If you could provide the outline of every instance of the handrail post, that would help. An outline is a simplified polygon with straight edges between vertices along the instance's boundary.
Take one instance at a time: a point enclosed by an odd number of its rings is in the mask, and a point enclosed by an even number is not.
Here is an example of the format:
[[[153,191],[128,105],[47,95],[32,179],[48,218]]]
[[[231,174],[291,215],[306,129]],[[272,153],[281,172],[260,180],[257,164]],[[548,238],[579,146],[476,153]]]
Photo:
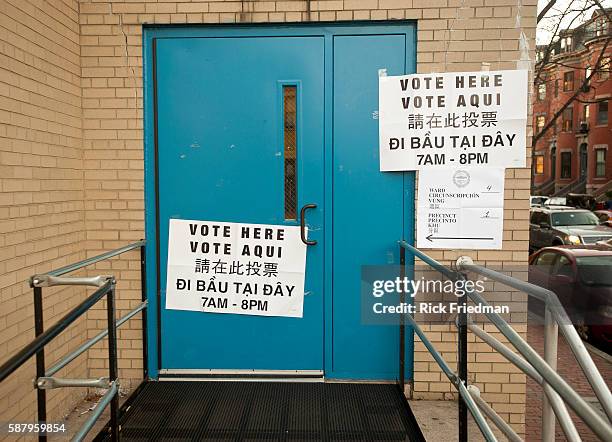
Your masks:
[[[112,283],[107,293],[108,344],[109,368],[109,376],[110,382],[118,383],[117,352],[116,320],[115,317],[115,280],[113,279]],[[119,409],[119,395],[118,390],[111,400],[110,409],[110,420],[111,440],[115,442],[119,441],[118,413]]]
[[[142,330],[143,360],[143,379],[147,380],[148,374],[148,360],[147,327],[147,311],[143,309],[142,314]],[[141,294],[142,300],[144,303],[147,299],[146,288],[146,252],[144,242],[140,247],[140,260]]]
[[[405,322],[404,313],[399,315],[399,382],[402,394],[405,394]],[[400,256],[400,280],[403,281],[406,276],[406,268],[405,270],[406,256],[405,249],[400,244],[399,248]],[[405,300],[405,295],[404,290],[400,290],[399,296],[401,309],[403,308]]]
[[[34,307],[35,329],[35,336],[37,337],[44,332],[43,312],[42,287],[33,287]],[[37,388],[37,418],[39,423],[46,423],[46,391],[43,389]],[[45,351],[43,346],[36,354],[36,375],[37,379],[45,376]],[[39,442],[47,442],[47,437],[45,432],[39,434]]]
[[[458,329],[458,370],[459,382],[462,382],[468,388],[468,357],[467,324],[467,314],[466,310],[467,298],[467,293],[459,298],[458,302],[460,306],[460,311],[457,317],[458,321],[457,325]],[[459,442],[468,442],[468,411],[464,398],[458,397],[458,438]],[[463,280],[467,280],[463,274]]]
[[[544,344],[544,359],[553,370],[557,370],[558,329],[558,325],[555,321],[548,305],[545,304]],[[542,409],[542,442],[555,442],[555,430],[556,420],[551,403],[547,396],[543,394]],[[543,382],[543,389],[549,388],[547,384]]]

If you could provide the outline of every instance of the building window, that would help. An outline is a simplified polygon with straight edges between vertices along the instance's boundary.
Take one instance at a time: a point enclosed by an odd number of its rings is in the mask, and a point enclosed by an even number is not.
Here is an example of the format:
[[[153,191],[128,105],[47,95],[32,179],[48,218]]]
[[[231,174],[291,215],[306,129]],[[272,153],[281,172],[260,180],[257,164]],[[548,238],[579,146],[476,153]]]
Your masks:
[[[598,70],[598,76],[599,80],[606,80],[609,78],[610,74],[610,57],[602,57],[600,61],[600,62]]]
[[[538,133],[539,134],[541,132],[545,125],[545,116],[543,115],[538,115],[536,118],[536,133]]]
[[[573,129],[573,108],[571,107],[567,107],[563,112],[562,130],[566,132],[571,132]]]
[[[585,79],[587,79],[591,76],[592,72],[592,68],[589,66],[588,65],[585,69]]]
[[[597,124],[600,125],[607,125],[608,123],[608,102],[607,100],[605,101],[601,101],[597,103]]]
[[[535,173],[539,175],[543,174],[544,172],[544,156],[542,155],[538,155],[534,157],[536,162],[535,165]]]
[[[595,175],[597,177],[606,177],[606,149],[595,149],[595,162],[596,166]]]
[[[561,155],[561,178],[568,179],[566,178],[571,178],[571,159],[572,155],[571,152],[562,152]]]
[[[561,39],[561,52],[570,52],[572,49],[572,37],[570,36],[568,36]]]
[[[607,22],[606,18],[598,18],[595,23],[596,27],[596,35],[597,37],[605,35],[607,32]]]
[[[589,106],[588,104],[584,104],[583,109],[582,123],[588,123],[590,114]]]
[[[542,61],[544,57],[544,51],[542,50],[537,50],[536,53],[536,63],[538,63]]]
[[[569,71],[564,73],[563,82],[563,91],[573,91],[574,89],[574,73],[573,71]]]
[[[546,83],[543,82],[538,85],[538,101],[541,101],[545,100],[546,96]]]

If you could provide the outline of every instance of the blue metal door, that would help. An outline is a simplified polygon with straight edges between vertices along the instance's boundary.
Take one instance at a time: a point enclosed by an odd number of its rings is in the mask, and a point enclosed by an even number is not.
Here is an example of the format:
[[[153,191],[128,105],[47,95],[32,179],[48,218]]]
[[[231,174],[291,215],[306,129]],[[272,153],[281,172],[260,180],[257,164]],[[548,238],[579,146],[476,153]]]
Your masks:
[[[285,162],[283,144],[283,91],[289,85],[297,95],[297,199],[294,203],[298,208],[307,203],[323,206],[323,96],[324,92],[323,39],[319,37],[285,37],[279,38],[182,38],[157,40],[156,68],[158,123],[159,201],[161,260],[160,279],[165,282],[168,224],[170,218],[254,223],[295,225],[298,221],[285,219]],[[303,318],[268,317],[195,312],[161,309],[161,358],[164,369],[323,370],[323,241],[322,210],[308,210],[309,237],[319,242],[308,249]],[[165,292],[162,287],[161,306],[165,305]]]
[[[145,29],[145,169],[147,252],[148,328],[151,377],[157,377],[156,369],[319,370],[329,378],[364,379],[397,379],[399,343],[397,327],[369,325],[361,322],[360,275],[361,265],[399,264],[397,241],[402,237],[412,243],[414,180],[413,173],[380,173],[378,155],[378,71],[385,68],[390,76],[415,72],[415,26],[409,23],[390,24],[258,27],[154,27]],[[283,149],[284,88],[292,87],[296,94],[296,145],[297,208],[314,202],[318,209],[308,212],[309,237],[319,242],[308,248],[303,319],[219,314],[164,309],[168,224],[171,218],[295,225],[298,221],[287,218],[284,182],[288,158]],[[408,333],[406,377],[412,376],[412,339]]]
[[[378,136],[378,69],[386,69],[389,75],[402,75],[406,70],[406,35],[393,35],[340,35],[334,37],[334,106],[333,223],[333,264],[334,272],[332,304],[333,358],[328,361],[326,373],[335,378],[368,379],[397,379],[399,336],[397,326],[385,326],[362,323],[361,310],[361,267],[365,265],[397,265],[399,261],[398,238],[411,238],[412,228],[411,218],[403,216],[408,206],[412,217],[413,185],[412,174],[392,173],[381,173],[379,169]]]

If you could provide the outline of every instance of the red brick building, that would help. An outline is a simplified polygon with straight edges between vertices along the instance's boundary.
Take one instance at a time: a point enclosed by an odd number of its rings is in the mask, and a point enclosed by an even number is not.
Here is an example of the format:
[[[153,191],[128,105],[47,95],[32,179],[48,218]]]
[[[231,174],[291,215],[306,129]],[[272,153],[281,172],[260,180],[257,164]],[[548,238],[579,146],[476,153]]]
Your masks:
[[[538,46],[536,52],[536,62],[544,63],[539,80],[534,81],[533,116],[534,135],[542,130],[556,113],[582,86],[585,78],[595,70],[590,82],[537,142],[533,154],[533,167],[532,194],[554,194],[563,195],[570,192],[583,192],[594,193],[603,192],[612,178],[612,163],[609,150],[612,146],[612,122],[609,116],[609,100],[612,95],[612,79],[610,75],[610,60],[612,56],[612,45],[608,46],[598,66],[597,61],[606,41],[611,35],[610,25],[604,14],[594,13],[590,20],[575,28],[562,31],[557,41],[551,44],[546,55],[547,46]],[[537,65],[536,74],[541,67]]]

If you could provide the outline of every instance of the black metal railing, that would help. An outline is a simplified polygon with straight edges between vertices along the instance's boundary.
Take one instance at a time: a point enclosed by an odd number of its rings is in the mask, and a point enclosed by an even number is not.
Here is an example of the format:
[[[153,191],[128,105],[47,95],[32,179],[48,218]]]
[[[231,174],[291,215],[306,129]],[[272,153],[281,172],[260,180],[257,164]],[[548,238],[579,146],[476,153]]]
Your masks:
[[[117,441],[119,437],[118,415],[119,411],[119,387],[117,357],[117,328],[138,313],[145,310],[147,305],[145,286],[146,274],[145,241],[142,240],[121,248],[39,275],[35,275],[30,278],[30,285],[33,289],[35,328],[35,339],[0,366],[0,383],[32,357],[36,356],[36,379],[34,384],[37,389],[37,412],[38,422],[43,423],[47,421],[46,402],[46,390],[50,388],[105,386],[107,390],[92,414],[78,431],[72,440],[81,441],[91,429],[106,407],[110,403],[110,436],[113,441]],[[115,288],[116,282],[114,276],[81,277],[67,278],[61,276],[66,274],[135,249],[140,249],[142,303],[117,322],[115,312]],[[66,329],[105,296],[107,301],[107,329],[86,342],[77,349],[59,360],[48,370],[45,363],[45,346]],[[43,320],[43,287],[62,286],[68,285],[89,286],[98,287],[95,291],[45,331]],[[83,379],[58,379],[51,377],[57,372],[108,335],[108,352],[109,366],[108,379],[101,378],[97,380]],[[143,378],[148,377],[146,331],[146,315],[143,313]],[[46,433],[42,432],[39,436],[39,441],[47,441]]]
[[[406,276],[406,251],[418,258],[437,271],[453,281],[466,279],[464,275],[459,272],[456,272],[442,265],[402,239],[399,243],[400,265],[400,280],[403,281]],[[458,334],[457,350],[458,356],[458,374],[452,374],[455,378],[450,380],[455,384],[461,382],[467,389],[468,366],[467,355],[468,351],[467,346],[467,314],[465,308],[462,308],[458,314],[457,320]],[[460,389],[458,387],[459,392],[458,407],[458,432],[459,442],[467,442],[468,438],[468,405]],[[400,387],[404,392],[405,376],[405,315],[401,314],[399,321],[399,339],[400,343],[399,354],[399,381]],[[405,294],[403,290],[400,293],[400,305],[404,305],[405,299]],[[463,296],[458,299],[460,304],[465,305],[467,297]],[[408,315],[411,322],[415,325],[412,316]],[[446,375],[450,374],[445,371]]]

